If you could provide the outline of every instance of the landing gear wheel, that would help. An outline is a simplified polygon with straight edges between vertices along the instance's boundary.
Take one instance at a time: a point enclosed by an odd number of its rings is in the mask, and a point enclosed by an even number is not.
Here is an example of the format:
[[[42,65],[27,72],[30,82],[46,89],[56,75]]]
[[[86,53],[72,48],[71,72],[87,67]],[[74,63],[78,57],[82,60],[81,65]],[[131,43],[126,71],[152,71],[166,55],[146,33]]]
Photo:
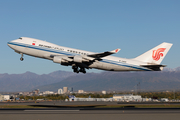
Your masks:
[[[25,58],[20,58],[21,61],[25,60],[23,59]]]
[[[80,72],[76,69],[74,69],[73,71],[74,73],[78,73]]]
[[[78,67],[77,66],[73,66],[72,68],[74,73],[79,73]]]
[[[79,71],[85,74],[86,72],[84,68],[81,68]]]
[[[23,61],[24,60],[23,55],[23,53],[19,53],[21,54],[21,56],[20,60]]]

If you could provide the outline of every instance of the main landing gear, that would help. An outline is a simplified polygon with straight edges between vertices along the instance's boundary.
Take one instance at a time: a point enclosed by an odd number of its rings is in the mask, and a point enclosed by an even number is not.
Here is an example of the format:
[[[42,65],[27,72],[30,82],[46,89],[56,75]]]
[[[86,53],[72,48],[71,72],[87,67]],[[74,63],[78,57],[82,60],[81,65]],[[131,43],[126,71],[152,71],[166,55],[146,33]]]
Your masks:
[[[72,68],[74,73],[79,73],[78,67],[77,66],[73,66]]]
[[[23,61],[24,60],[23,55],[23,53],[19,53],[21,54],[21,56],[20,60]]]
[[[72,66],[73,71],[76,73],[77,73],[81,72],[85,74],[86,73],[85,68],[80,68],[80,69],[76,66]]]

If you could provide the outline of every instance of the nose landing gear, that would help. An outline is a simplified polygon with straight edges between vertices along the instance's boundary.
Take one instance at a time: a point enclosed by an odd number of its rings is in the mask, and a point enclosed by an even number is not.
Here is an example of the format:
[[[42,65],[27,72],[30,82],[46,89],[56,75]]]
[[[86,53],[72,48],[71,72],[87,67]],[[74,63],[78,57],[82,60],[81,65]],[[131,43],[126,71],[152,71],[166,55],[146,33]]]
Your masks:
[[[20,58],[21,61],[25,60],[23,59],[25,58]]]
[[[21,54],[21,56],[20,60],[23,61],[24,60],[23,55],[23,53],[19,53]]]

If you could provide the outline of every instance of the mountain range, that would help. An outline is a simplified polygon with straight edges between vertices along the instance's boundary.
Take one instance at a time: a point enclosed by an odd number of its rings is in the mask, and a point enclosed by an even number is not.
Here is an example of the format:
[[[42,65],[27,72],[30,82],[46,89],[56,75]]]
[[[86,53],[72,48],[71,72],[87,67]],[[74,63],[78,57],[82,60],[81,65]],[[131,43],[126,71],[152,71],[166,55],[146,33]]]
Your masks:
[[[0,74],[0,92],[10,92],[25,91],[34,90],[32,89],[38,86],[41,86],[50,84],[62,81],[63,80],[68,77],[77,75],[71,72],[60,71],[56,71],[49,74],[47,74],[39,75],[31,72],[27,72],[22,74],[10,74],[4,73],[6,74]]]
[[[49,74],[47,74],[39,75],[31,72],[27,72],[22,74],[0,74],[0,92],[14,92],[27,91],[31,91],[35,89],[40,89],[40,91],[56,91],[60,88],[67,87],[73,87],[75,92],[76,91],[80,89],[87,91],[100,91],[104,90],[109,91],[119,91],[128,90],[128,91],[137,89],[138,88],[142,90],[167,90],[180,89],[180,67],[179,67],[175,69],[170,69],[166,68],[164,71],[156,72],[109,72],[111,71],[106,72],[98,73],[76,74],[72,72],[62,71],[56,71]]]

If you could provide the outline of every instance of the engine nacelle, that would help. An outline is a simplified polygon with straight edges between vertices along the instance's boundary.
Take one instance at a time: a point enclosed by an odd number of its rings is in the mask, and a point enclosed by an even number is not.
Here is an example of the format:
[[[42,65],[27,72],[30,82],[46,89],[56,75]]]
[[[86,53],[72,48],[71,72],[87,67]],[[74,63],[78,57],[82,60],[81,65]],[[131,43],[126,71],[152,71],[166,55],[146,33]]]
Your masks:
[[[68,61],[64,60],[67,58],[68,60],[68,57],[66,56],[54,56],[53,61],[55,63],[60,63],[62,65],[68,65]]]
[[[83,60],[82,56],[76,55],[75,55],[73,60],[75,61],[73,62],[82,63],[83,61]]]

